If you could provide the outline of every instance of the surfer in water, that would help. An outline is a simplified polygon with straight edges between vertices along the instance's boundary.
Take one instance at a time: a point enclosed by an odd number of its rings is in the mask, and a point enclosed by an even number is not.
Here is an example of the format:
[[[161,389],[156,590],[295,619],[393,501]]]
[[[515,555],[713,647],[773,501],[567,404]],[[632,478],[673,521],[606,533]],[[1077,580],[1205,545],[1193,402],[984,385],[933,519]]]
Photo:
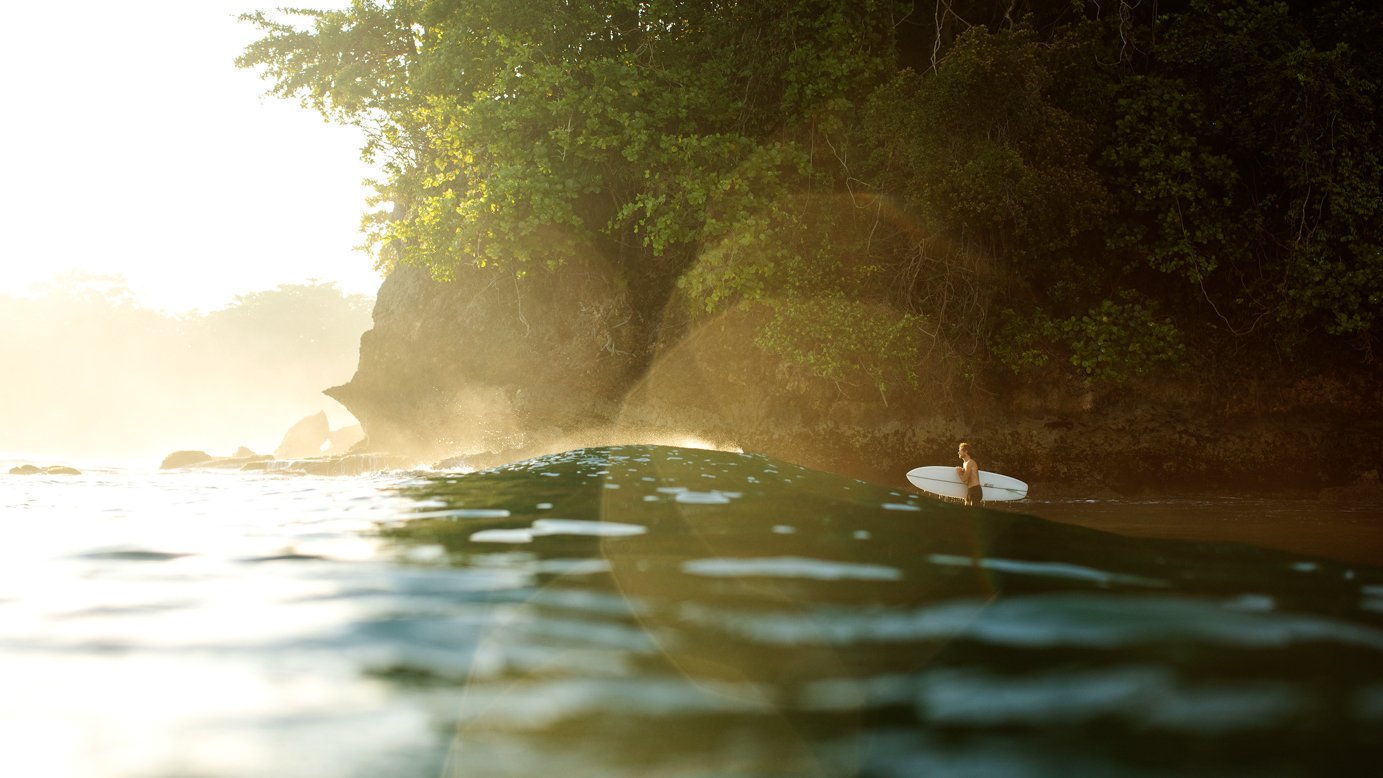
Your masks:
[[[979,470],[978,463],[971,457],[969,443],[961,442],[958,447],[958,456],[963,463],[955,468],[957,475],[967,487],[967,495],[965,499],[965,506],[973,506],[981,503],[983,492],[979,482]]]

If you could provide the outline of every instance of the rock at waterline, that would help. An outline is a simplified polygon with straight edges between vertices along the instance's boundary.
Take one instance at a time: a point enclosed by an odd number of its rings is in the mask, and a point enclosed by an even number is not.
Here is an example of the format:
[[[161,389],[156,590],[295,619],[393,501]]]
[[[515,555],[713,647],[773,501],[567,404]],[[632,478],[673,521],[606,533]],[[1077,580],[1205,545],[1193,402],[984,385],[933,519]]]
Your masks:
[[[275,453],[276,459],[293,459],[319,457],[325,453],[336,454],[344,454],[366,437],[360,424],[331,430],[324,411],[297,421],[285,434]]]
[[[395,455],[371,453],[284,460],[273,460],[267,457],[246,462],[240,469],[247,472],[266,472],[279,475],[354,476],[366,473],[402,469],[414,463],[411,459]]]
[[[289,459],[319,456],[330,435],[330,427],[325,412],[320,411],[316,414],[306,417],[295,423],[285,434],[281,442],[274,452],[275,457],[281,459]]]
[[[165,457],[160,466],[161,469],[174,469],[188,467],[211,468],[237,468],[248,462],[272,460],[270,455],[258,455],[242,445],[232,457],[216,457],[199,450],[183,450],[174,452]]]
[[[347,452],[353,447],[365,439],[365,435],[361,425],[354,425],[331,431],[328,436],[329,447],[328,451],[334,454]]]
[[[172,453],[165,457],[161,464],[159,469],[170,469],[183,467],[211,460],[212,456],[203,451],[193,450],[181,450]]]
[[[1364,473],[1352,483],[1346,486],[1323,489],[1320,496],[1323,502],[1339,503],[1383,504],[1383,486],[1377,470],[1371,470]]]
[[[59,465],[40,468],[31,464],[26,464],[9,469],[9,473],[13,475],[30,475],[37,474],[60,475],[81,475],[81,471],[71,467]]]

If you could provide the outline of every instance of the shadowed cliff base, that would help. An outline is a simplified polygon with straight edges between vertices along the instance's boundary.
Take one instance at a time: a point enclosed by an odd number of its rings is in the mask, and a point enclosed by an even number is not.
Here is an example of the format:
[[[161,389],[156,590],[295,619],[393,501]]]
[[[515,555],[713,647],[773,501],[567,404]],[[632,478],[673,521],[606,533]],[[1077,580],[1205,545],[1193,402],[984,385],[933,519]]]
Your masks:
[[[880,483],[902,485],[902,473],[917,464],[950,462],[957,439],[971,440],[986,468],[1020,475],[1050,493],[1304,492],[1347,486],[1383,463],[1383,401],[1367,376],[1270,373],[1230,381],[1193,373],[1108,387],[1070,379],[1040,384],[994,386],[968,374],[964,361],[938,347],[919,368],[917,385],[883,394],[872,387],[822,380],[764,351],[754,337],[760,323],[754,309],[738,309],[693,325],[675,309],[654,327],[635,314],[613,283],[595,270],[514,278],[479,270],[460,271],[455,282],[434,282],[424,270],[401,265],[385,279],[376,305],[374,328],[362,337],[360,366],[350,383],[326,391],[360,419],[369,439],[359,449],[433,459],[458,456],[479,467],[577,447],[620,442],[666,442],[694,438],[716,447],[754,451]],[[655,343],[639,354],[639,343]]]

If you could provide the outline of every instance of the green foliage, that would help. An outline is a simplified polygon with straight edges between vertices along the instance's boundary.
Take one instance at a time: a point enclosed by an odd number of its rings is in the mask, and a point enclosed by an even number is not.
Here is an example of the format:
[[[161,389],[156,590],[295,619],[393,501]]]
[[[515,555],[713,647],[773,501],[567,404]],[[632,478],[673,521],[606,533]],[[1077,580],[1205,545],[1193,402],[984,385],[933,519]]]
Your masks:
[[[1105,299],[1082,314],[1057,320],[1040,309],[1026,317],[1007,311],[1005,326],[996,339],[995,353],[1001,363],[1017,374],[1032,374],[1048,367],[1054,359],[1063,359],[1081,376],[1100,382],[1121,384],[1136,376],[1147,375],[1163,368],[1183,366],[1185,347],[1181,332],[1169,319],[1161,318],[1134,293],[1119,294],[1120,301]]]
[[[927,322],[919,315],[898,315],[890,309],[865,305],[843,298],[770,300],[764,303],[772,313],[754,341],[760,348],[815,377],[840,384],[862,379],[886,401],[889,390],[905,387],[918,388],[919,370],[925,360],[923,332]]]
[[[268,34],[240,60],[243,66],[262,66],[280,94],[295,94],[334,118],[363,123],[381,111],[393,133],[379,136],[405,164],[390,170],[380,195],[396,205],[391,217],[371,221],[371,244],[446,277],[460,262],[511,267],[555,266],[578,254],[614,249],[615,258],[630,274],[675,272],[700,242],[721,240],[718,230],[759,211],[763,159],[805,155],[795,148],[805,129],[848,110],[847,96],[860,92],[883,70],[891,34],[892,2],[827,0],[789,5],[772,1],[714,4],[653,0],[605,0],[593,3],[423,0],[395,5],[391,22],[378,20],[390,10],[360,0],[341,13],[300,12],[315,27],[303,32],[258,14],[248,18]],[[390,45],[375,54],[358,44],[373,35]]]
[[[1068,250],[1078,235],[1097,226],[1108,210],[1108,193],[1088,163],[1092,148],[1092,125],[1057,106],[1048,92],[1053,79],[1047,65],[1048,52],[1031,28],[1021,26],[995,34],[977,26],[962,35],[931,76],[905,70],[870,98],[868,131],[880,140],[873,162],[879,189],[899,194],[928,230],[958,240],[963,238],[1016,266]]]
[[[1190,11],[1170,18],[1158,51],[1157,73],[1129,80],[1124,87],[1116,141],[1104,157],[1132,185],[1124,191],[1128,219],[1113,234],[1119,243],[1154,268],[1182,276],[1204,294],[1218,297],[1239,322],[1277,319],[1284,339],[1300,340],[1303,326],[1337,334],[1366,333],[1375,327],[1383,288],[1376,226],[1383,204],[1383,162],[1377,150],[1378,88],[1383,72],[1375,58],[1361,56],[1346,38],[1383,33],[1380,14],[1338,5],[1317,16],[1296,17],[1285,2],[1196,2]],[[1350,17],[1358,27],[1329,29],[1331,18]]]
[[[418,21],[422,3],[415,0],[354,0],[348,9],[333,11],[298,9],[283,12],[307,23],[304,27],[277,20],[262,12],[241,15],[240,19],[257,27],[264,36],[248,46],[236,62],[239,67],[258,67],[271,85],[270,94],[295,99],[334,121],[359,125],[370,132],[370,140],[362,152],[367,159],[384,161],[388,170],[399,175],[408,163],[392,155],[408,152],[418,127],[408,121],[414,96],[411,64],[420,44]]]
[[[924,327],[950,352],[1015,370],[1056,370],[1115,383],[1182,363],[1182,332],[1208,333],[1207,321],[1266,349],[1348,335],[1366,343],[1380,333],[1383,251],[1376,224],[1383,213],[1383,155],[1376,145],[1383,63],[1372,51],[1383,31],[1383,12],[1344,0],[1312,10],[1257,0],[1197,0],[1154,21],[1142,10],[1080,3],[1018,22],[1000,7],[965,6],[966,29],[944,25],[923,56],[908,35],[910,4],[888,0],[597,0],[584,4],[563,0],[355,0],[348,9],[246,16],[264,35],[239,61],[263,71],[276,92],[371,133],[365,154],[381,164],[380,211],[367,221],[367,236],[384,264],[410,261],[445,279],[466,263],[516,274],[600,265],[652,328],[671,289],[700,317],[738,308],[769,311],[757,345],[819,379],[893,387],[912,386],[921,367],[913,344]],[[904,59],[935,64],[921,72],[898,65]],[[1136,287],[1138,299],[1110,292]]]
[[[1111,245],[1145,252],[1145,262],[1160,271],[1179,274],[1196,284],[1204,279],[1226,254],[1243,250],[1242,235],[1237,234],[1233,192],[1237,183],[1237,172],[1231,159],[1214,151],[1205,135],[1209,126],[1197,97],[1182,82],[1158,77],[1135,77],[1124,86],[1127,95],[1119,99],[1114,143],[1105,151],[1105,159],[1125,185],[1119,190],[1125,207],[1120,210],[1136,219],[1117,226],[1108,235]]]
[[[1062,329],[1071,347],[1071,363],[1081,373],[1097,380],[1123,382],[1132,376],[1150,373],[1159,366],[1180,364],[1184,353],[1180,331],[1168,319],[1157,319],[1152,312],[1137,302],[1116,303],[1110,300],[1105,300],[1081,316],[1064,321]]]
[[[1291,78],[1294,99],[1290,107],[1297,119],[1280,146],[1273,147],[1273,158],[1287,168],[1290,195],[1281,218],[1289,248],[1282,262],[1283,276],[1279,287],[1287,301],[1280,315],[1291,322],[1323,318],[1326,331],[1336,334],[1368,333],[1378,320],[1383,294],[1383,261],[1378,224],[1383,214],[1383,157],[1377,146],[1379,82],[1361,74],[1352,51],[1343,43],[1328,52],[1297,48],[1284,57],[1285,78]]]

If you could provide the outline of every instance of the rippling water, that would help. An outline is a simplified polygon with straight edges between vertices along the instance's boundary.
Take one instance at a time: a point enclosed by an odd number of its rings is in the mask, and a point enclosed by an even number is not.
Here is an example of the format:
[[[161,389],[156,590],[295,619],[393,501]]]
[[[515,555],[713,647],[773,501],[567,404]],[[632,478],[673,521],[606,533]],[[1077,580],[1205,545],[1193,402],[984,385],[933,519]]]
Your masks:
[[[213,472],[90,471],[77,477],[5,477],[0,486],[5,536],[0,553],[0,774],[31,776],[521,776],[1312,775],[1371,770],[1383,755],[1383,569],[1241,546],[1126,538],[1007,512],[968,510],[750,455],[643,446],[580,450],[476,474],[415,473],[339,479]]]

